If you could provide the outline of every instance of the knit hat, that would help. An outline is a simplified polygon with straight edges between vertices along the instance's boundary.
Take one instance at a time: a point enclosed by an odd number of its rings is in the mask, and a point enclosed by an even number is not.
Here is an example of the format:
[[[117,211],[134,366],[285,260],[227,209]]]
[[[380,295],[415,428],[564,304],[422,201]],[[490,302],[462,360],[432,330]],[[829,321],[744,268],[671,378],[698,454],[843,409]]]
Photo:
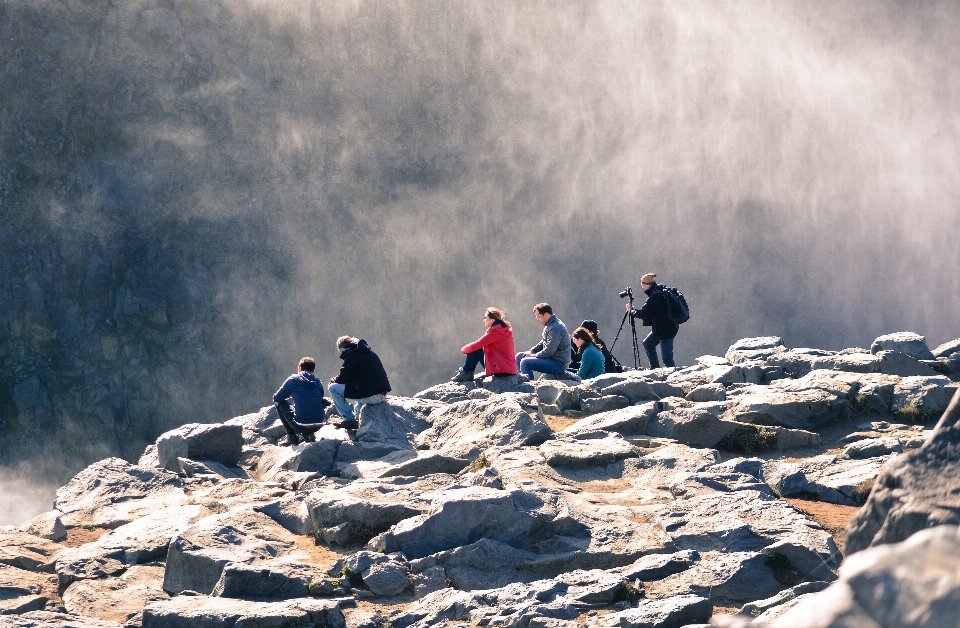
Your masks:
[[[641,283],[645,283],[649,284],[656,283],[656,274],[650,273],[646,273],[641,278]]]
[[[594,336],[598,333],[598,325],[595,321],[591,320],[584,320],[580,326],[586,329],[591,332]]]

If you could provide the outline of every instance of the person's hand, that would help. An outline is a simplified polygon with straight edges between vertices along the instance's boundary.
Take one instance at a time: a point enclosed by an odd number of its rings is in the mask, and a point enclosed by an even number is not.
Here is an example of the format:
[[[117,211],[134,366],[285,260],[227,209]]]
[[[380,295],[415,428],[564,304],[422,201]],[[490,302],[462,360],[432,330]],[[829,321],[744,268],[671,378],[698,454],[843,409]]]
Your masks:
[[[625,308],[627,312],[630,312],[632,309],[629,303],[625,303]]]

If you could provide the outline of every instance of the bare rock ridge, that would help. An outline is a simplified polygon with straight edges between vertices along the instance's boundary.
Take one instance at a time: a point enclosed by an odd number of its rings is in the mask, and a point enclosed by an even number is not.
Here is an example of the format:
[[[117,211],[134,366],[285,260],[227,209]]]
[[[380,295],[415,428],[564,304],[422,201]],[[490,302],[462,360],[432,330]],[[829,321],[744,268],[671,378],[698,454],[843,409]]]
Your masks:
[[[54,509],[21,526],[0,528],[0,627],[335,626],[395,628],[462,625],[572,628],[576,626],[682,626],[718,622],[801,626],[827,614],[838,627],[847,616],[872,626],[924,625],[914,618],[960,605],[958,438],[960,359],[953,344],[927,358],[911,333],[879,337],[870,351],[787,349],[780,338],[748,338],[731,346],[725,357],[703,356],[692,366],[603,375],[583,382],[502,378],[467,384],[448,383],[362,410],[355,434],[326,424],[312,443],[278,446],[284,432],[273,408],[208,425],[188,424],[164,434],[133,464],[112,457],[88,466],[57,492]],[[850,524],[845,561],[832,534],[783,498],[792,496],[842,505],[866,505]],[[898,595],[875,601],[880,581],[896,583]],[[717,609],[738,609],[738,615],[719,617]]]

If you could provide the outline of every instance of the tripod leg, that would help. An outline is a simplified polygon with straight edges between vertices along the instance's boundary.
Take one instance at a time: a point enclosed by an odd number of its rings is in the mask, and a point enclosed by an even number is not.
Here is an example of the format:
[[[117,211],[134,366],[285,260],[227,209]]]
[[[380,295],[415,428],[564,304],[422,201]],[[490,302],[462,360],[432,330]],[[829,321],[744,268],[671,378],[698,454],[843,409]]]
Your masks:
[[[610,346],[608,350],[612,352],[614,347],[626,321],[629,312],[625,312],[619,328],[614,341]]]

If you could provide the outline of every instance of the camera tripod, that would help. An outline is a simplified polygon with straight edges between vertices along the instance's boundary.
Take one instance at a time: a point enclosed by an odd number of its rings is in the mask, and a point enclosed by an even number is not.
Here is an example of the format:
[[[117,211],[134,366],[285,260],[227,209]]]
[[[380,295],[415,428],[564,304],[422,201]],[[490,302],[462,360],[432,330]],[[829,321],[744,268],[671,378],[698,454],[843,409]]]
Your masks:
[[[634,301],[631,290],[629,298],[630,311],[625,312],[616,336],[613,342],[610,346],[611,353],[629,316],[632,335],[633,348],[634,366],[635,370],[639,370],[640,366],[640,349],[636,329],[635,320],[631,314]]]

